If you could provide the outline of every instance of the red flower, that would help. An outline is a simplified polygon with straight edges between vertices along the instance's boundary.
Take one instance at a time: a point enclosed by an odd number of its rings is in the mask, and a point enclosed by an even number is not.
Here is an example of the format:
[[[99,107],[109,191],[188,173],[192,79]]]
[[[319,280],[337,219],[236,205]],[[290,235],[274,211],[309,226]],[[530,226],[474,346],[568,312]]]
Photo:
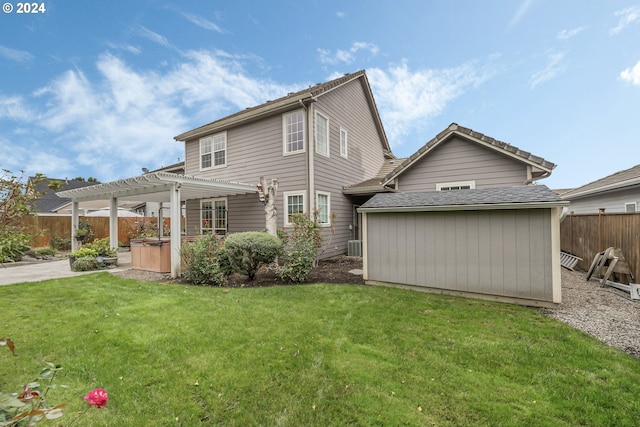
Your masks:
[[[84,397],[85,400],[89,402],[87,403],[92,406],[94,405],[99,408],[100,408],[106,405],[108,400],[108,396],[105,390],[101,388],[97,388],[89,392],[87,396]]]

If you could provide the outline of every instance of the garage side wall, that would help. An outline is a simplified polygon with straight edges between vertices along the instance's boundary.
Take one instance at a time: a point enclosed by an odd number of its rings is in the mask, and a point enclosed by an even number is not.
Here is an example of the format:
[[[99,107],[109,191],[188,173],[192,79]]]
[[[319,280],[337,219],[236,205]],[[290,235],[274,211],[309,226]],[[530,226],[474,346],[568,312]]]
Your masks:
[[[551,209],[523,209],[515,210],[435,212],[409,212],[367,213],[366,217],[366,278],[368,282],[383,282],[452,291],[545,302],[553,302],[553,286]]]

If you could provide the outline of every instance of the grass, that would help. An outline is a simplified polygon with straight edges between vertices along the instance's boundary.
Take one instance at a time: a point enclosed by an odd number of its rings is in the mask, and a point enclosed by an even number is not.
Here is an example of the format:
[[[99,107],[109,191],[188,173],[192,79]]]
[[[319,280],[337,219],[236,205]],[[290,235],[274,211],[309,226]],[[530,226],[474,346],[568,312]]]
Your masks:
[[[116,278],[106,272],[65,279],[0,287],[0,334],[15,341],[18,357],[0,347],[0,391],[17,391],[21,385],[35,377],[46,360],[64,366],[56,382],[70,387],[50,391],[50,403],[70,403],[64,421],[86,406],[82,398],[91,388],[104,387],[111,397],[106,408],[90,411],[74,425],[83,426],[188,426],[205,425],[332,426],[336,425],[495,426],[633,426],[640,421],[640,362],[530,308],[388,288],[326,284],[229,290],[179,285],[144,283]]]

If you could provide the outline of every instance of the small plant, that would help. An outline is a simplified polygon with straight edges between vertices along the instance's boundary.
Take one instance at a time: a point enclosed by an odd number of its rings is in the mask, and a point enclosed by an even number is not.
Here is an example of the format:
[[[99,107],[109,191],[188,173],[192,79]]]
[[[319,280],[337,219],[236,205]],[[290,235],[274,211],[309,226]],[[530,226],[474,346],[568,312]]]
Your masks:
[[[282,266],[278,268],[278,273],[282,280],[293,282],[303,282],[313,266],[317,256],[318,249],[320,248],[322,240],[317,222],[311,220],[303,214],[295,214],[290,218],[293,225],[293,230],[289,235],[281,258]]]
[[[51,247],[58,250],[69,250],[71,247],[71,238],[68,236],[54,236],[51,238],[50,245]]]
[[[63,409],[68,405],[64,403],[52,406],[48,404],[47,395],[50,389],[54,389],[58,387],[53,381],[57,373],[62,370],[61,366],[46,361],[46,367],[42,369],[37,379],[23,386],[19,393],[10,393],[0,392],[0,426],[7,427],[16,427],[20,426],[31,427],[43,420],[55,420],[65,415]],[[81,413],[76,416],[68,425],[74,424],[77,419],[89,410],[93,405],[100,409],[108,403],[108,396],[105,390],[100,387],[89,392],[84,398],[89,406]],[[13,356],[17,356],[13,342],[7,338],[1,338],[0,346],[7,345]],[[59,387],[67,387],[63,385]]]
[[[70,253],[69,257],[73,258],[92,257],[94,258],[101,254],[94,248],[89,245],[91,244],[87,244],[79,249]]]
[[[71,270],[76,272],[85,271],[89,271],[97,269],[99,265],[96,257],[80,257],[75,260],[71,266]]]
[[[53,257],[57,254],[57,250],[51,247],[39,247],[41,248],[36,248],[32,249],[33,255],[35,258],[42,259],[47,259]]]
[[[90,243],[85,245],[84,247],[89,247],[97,251],[98,255],[110,257],[117,257],[117,248],[111,248],[110,244],[110,240],[109,236],[104,238],[95,240]]]
[[[227,237],[225,242],[226,254],[233,269],[237,272],[247,275],[251,281],[254,279],[257,272],[261,265],[273,262],[280,253],[282,249],[282,243],[280,239],[264,232],[242,232],[232,234]]]
[[[27,250],[29,250],[29,244],[31,240],[31,236],[25,232],[13,231],[0,236],[0,262],[14,262],[19,261]]]

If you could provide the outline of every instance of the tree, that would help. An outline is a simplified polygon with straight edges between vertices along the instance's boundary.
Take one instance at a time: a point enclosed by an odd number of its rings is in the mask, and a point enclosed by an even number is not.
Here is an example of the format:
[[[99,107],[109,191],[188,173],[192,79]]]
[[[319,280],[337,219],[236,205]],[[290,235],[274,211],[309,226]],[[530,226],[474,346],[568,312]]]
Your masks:
[[[267,186],[265,177],[260,177],[260,183],[258,188],[260,193],[260,197],[264,205],[266,227],[267,233],[273,236],[277,236],[277,218],[276,197],[278,186],[278,179],[272,179],[270,185]]]
[[[0,262],[15,261],[20,259],[25,251],[29,249],[31,238],[27,228],[22,223],[22,218],[32,212],[33,203],[39,196],[36,187],[38,183],[45,179],[44,175],[38,174],[30,180],[26,180],[24,171],[17,175],[6,169],[1,169],[0,176]]]

